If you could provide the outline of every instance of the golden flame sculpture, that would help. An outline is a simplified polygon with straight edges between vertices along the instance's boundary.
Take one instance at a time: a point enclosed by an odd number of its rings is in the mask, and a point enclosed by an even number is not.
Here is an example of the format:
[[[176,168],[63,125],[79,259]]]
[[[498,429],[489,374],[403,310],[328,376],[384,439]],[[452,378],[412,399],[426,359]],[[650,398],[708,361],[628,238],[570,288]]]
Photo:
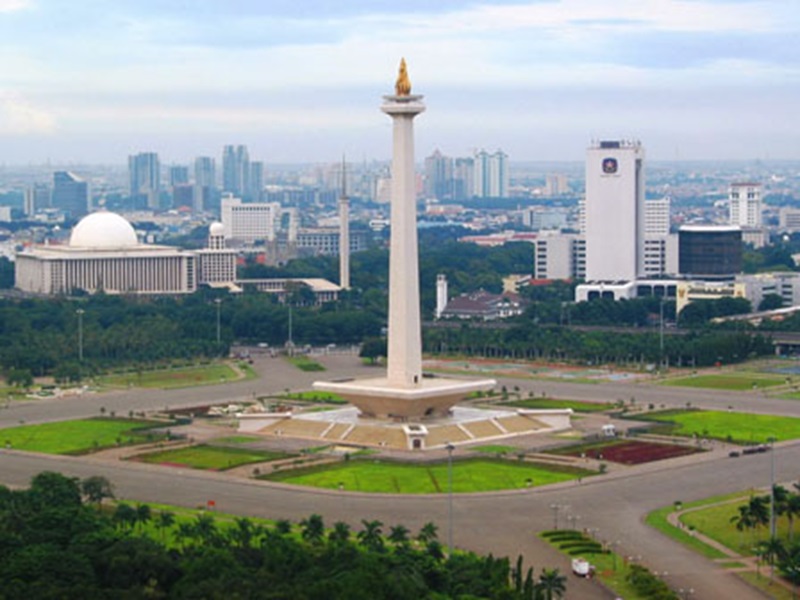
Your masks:
[[[395,86],[396,96],[409,96],[411,91],[411,83],[408,76],[405,59],[403,57],[400,63],[398,75]]]

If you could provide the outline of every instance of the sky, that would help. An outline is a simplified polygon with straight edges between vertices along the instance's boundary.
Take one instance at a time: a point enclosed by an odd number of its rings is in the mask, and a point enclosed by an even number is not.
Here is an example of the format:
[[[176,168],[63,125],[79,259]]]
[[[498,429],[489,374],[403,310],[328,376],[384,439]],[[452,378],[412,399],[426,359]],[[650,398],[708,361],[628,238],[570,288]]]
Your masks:
[[[726,159],[800,159],[800,2],[796,0],[544,0],[533,1],[375,0],[0,0],[0,164],[78,163],[123,164],[130,153],[158,151],[164,164],[186,163],[198,155],[220,156],[223,144],[248,144],[251,158],[271,163],[335,162],[344,154],[351,160],[387,159],[391,151],[391,120],[379,111],[382,95],[392,93],[400,57],[406,58],[414,93],[423,94],[427,110],[415,120],[417,159],[437,149],[450,156],[468,156],[476,149],[504,149],[511,161],[582,160],[592,139],[639,138],[650,158],[664,160]]]

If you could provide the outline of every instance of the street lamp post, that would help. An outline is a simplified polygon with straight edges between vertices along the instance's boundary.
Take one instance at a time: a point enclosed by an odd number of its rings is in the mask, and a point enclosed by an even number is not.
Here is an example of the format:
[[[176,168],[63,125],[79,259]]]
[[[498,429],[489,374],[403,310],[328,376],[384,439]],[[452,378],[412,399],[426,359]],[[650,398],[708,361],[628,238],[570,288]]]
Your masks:
[[[448,453],[448,546],[449,552],[452,556],[453,548],[453,485],[452,462],[452,454],[455,447],[448,441],[445,446]]]
[[[552,504],[551,503],[550,507],[553,511],[554,517],[554,530],[558,530],[558,518],[559,510],[563,508],[568,508],[568,505]]]
[[[775,500],[775,457],[774,444],[776,440],[773,436],[767,440],[770,444],[771,475],[770,496],[770,536],[773,541],[776,537]]]
[[[78,340],[79,362],[82,363],[83,361],[83,314],[85,313],[84,309],[78,308],[76,312],[78,319]]]

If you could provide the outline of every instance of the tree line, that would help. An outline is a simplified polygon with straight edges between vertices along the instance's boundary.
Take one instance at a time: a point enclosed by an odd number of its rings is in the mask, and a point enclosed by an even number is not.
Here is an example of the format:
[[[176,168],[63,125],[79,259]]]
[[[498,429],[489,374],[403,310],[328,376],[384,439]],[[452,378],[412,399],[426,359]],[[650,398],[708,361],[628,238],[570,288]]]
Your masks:
[[[226,524],[216,520],[211,512],[198,513],[194,518],[179,517],[168,510],[153,511],[148,504],[103,504],[103,499],[114,496],[110,484],[103,477],[91,477],[82,481],[51,472],[36,474],[28,489],[14,490],[0,486],[0,596],[9,600],[37,598],[227,598],[389,600],[448,599],[548,600],[564,596],[566,578],[554,569],[543,569],[536,578],[532,568],[524,569],[521,557],[513,567],[508,559],[459,551],[447,554],[438,539],[436,526],[429,522],[414,536],[401,524],[385,530],[383,522],[363,520],[361,529],[354,532],[347,523],[338,522],[328,529],[320,515],[311,515],[295,526],[283,519],[266,526],[243,517]]]

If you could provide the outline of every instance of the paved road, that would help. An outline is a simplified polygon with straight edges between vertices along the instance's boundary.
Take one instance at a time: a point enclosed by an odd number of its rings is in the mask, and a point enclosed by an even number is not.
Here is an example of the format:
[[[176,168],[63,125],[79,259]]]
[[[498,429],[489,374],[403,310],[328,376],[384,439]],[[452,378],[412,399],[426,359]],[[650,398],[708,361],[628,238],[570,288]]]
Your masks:
[[[454,497],[455,544],[476,551],[513,556],[522,553],[533,566],[558,565],[564,572],[570,568],[566,559],[538,540],[532,532],[554,526],[552,504],[569,505],[563,512],[580,516],[579,527],[599,528],[598,539],[619,542],[619,552],[638,558],[653,570],[668,573],[665,578],[673,588],[693,588],[697,599],[735,598],[744,600],[763,597],[731,575],[718,570],[714,564],[644,526],[642,519],[648,511],[676,500],[689,501],[723,493],[769,485],[770,453],[732,459],[719,452],[639,467],[585,480],[541,489]],[[414,530],[430,519],[440,524],[444,540],[448,521],[447,496],[383,496],[310,490],[277,484],[229,479],[223,475],[126,463],[110,463],[91,458],[48,457],[0,450],[0,480],[7,484],[24,485],[34,473],[51,468],[76,476],[104,475],[113,481],[120,497],[198,506],[213,498],[220,510],[274,518],[301,519],[316,511],[329,523],[342,519],[358,526],[360,519],[379,519],[388,525],[402,522]],[[260,380],[226,385],[165,392],[130,392],[42,401],[0,410],[0,425],[98,414],[100,405],[124,415],[127,411],[204,403],[306,386],[320,375],[299,372],[278,359],[265,359],[255,365],[263,375]],[[570,383],[508,380],[508,386],[517,385],[553,396],[587,399],[637,398],[637,402],[684,405],[689,397],[694,405],[752,407],[781,414],[799,414],[800,403],[765,399],[757,394],[719,394],[687,389],[626,384],[583,385]],[[800,480],[800,443],[788,443],[777,448],[774,455],[778,480]],[[571,579],[568,598],[605,598],[609,595],[595,583]],[[326,362],[337,377],[372,372],[346,357],[327,357]]]

